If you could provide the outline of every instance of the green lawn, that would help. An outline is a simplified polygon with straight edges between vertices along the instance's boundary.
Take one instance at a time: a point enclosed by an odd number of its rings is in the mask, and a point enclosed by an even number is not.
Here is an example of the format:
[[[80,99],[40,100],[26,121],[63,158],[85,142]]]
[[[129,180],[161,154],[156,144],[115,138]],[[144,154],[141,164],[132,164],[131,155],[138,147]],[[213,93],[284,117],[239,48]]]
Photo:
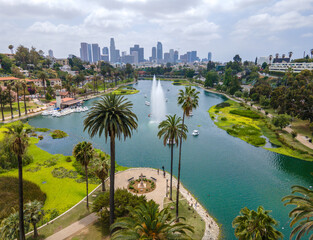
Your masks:
[[[239,138],[255,146],[265,146],[264,136],[268,138],[271,143],[277,145],[277,148],[265,148],[265,149],[285,155],[309,161],[313,161],[313,151],[300,143],[296,140],[292,139],[291,134],[280,131],[270,123],[270,119],[264,117],[256,118],[256,114],[263,116],[254,109],[255,108],[242,106],[238,103],[228,99],[226,102],[231,104],[231,106],[222,108],[216,108],[216,106],[211,107],[209,111],[211,118],[219,128],[227,131],[231,135]],[[284,143],[278,139],[275,131],[280,134],[280,138]]]
[[[38,105],[33,102],[26,102],[27,108],[27,110],[32,109],[36,109],[38,107],[43,107],[40,105]],[[4,108],[4,116],[7,117],[11,116],[11,113],[10,106],[8,103]],[[18,116],[18,106],[17,102],[13,102],[15,103],[12,103],[13,113],[14,116]],[[20,101],[20,108],[21,114],[25,113],[24,104],[24,102],[22,101]],[[1,115],[0,115],[1,118],[3,116]]]
[[[118,89],[114,91],[113,90],[112,94],[121,95],[128,95],[135,94],[139,92],[139,90],[133,89]]]

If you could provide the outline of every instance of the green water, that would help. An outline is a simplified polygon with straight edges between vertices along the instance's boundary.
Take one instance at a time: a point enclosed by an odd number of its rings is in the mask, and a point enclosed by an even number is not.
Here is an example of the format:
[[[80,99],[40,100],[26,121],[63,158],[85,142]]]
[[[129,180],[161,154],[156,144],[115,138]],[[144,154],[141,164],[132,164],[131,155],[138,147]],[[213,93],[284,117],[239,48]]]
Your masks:
[[[225,100],[222,96],[206,92],[200,89],[200,94],[199,108],[193,111],[194,116],[186,120],[189,132],[187,141],[183,143],[182,160],[182,182],[198,199],[218,221],[222,226],[223,235],[225,239],[235,239],[231,222],[238,214],[241,208],[246,206],[255,209],[260,205],[273,211],[272,215],[280,222],[279,228],[284,234],[287,240],[291,231],[288,224],[289,220],[288,215],[291,207],[284,207],[280,200],[284,196],[290,193],[290,187],[295,184],[309,187],[312,183],[310,172],[313,172],[313,164],[267,151],[261,148],[254,147],[239,139],[231,136],[215,126],[207,111],[210,107]],[[156,137],[157,131],[157,125],[149,122],[150,107],[144,105],[146,93],[149,98],[152,81],[141,81],[133,86],[140,90],[139,94],[126,96],[134,103],[134,111],[137,115],[139,120],[139,126],[132,138],[116,143],[116,157],[118,164],[131,167],[147,167],[160,168],[164,165],[166,170],[170,170],[170,152],[168,147],[164,147],[161,141]],[[109,146],[104,139],[95,138],[91,140],[83,130],[83,121],[85,113],[77,113],[59,118],[38,116],[29,120],[30,124],[37,127],[46,127],[52,129],[60,129],[68,133],[69,137],[53,141],[49,136],[39,142],[38,146],[51,153],[61,153],[70,155],[75,144],[80,141],[85,140],[92,141],[95,147],[109,152]],[[176,102],[178,91],[184,87],[173,86],[170,82],[161,82],[167,99],[167,114],[182,114]],[[198,129],[201,134],[195,138],[191,135],[193,129]],[[176,176],[178,150],[174,154],[175,174]],[[91,106],[94,100],[89,100],[86,105]]]

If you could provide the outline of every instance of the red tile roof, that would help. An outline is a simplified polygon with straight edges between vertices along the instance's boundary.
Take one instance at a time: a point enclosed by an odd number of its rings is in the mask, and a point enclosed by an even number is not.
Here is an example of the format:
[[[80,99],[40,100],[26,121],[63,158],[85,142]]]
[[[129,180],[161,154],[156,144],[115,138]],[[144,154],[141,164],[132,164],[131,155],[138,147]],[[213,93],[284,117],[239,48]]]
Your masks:
[[[6,81],[13,80],[17,80],[20,78],[10,77],[0,77],[0,81]]]

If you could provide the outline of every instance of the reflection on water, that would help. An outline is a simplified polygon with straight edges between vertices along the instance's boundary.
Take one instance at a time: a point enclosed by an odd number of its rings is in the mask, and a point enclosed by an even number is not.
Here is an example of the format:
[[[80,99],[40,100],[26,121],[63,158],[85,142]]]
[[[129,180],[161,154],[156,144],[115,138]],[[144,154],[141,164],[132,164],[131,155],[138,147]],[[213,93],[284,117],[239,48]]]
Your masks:
[[[290,193],[290,186],[295,185],[312,186],[312,177],[309,172],[313,172],[312,163],[299,160],[274,153],[248,144],[240,139],[230,136],[224,131],[218,128],[210,118],[207,110],[212,106],[224,101],[225,97],[217,94],[206,92],[200,89],[199,108],[193,111],[194,116],[185,120],[189,130],[187,141],[183,143],[182,160],[182,182],[217,219],[223,226],[225,239],[235,239],[231,223],[234,217],[238,215],[240,209],[246,206],[255,209],[260,205],[272,210],[272,214],[280,223],[280,227],[286,239],[290,232],[288,213],[291,207],[284,207],[280,198]],[[125,166],[160,168],[164,165],[166,170],[170,170],[170,151],[168,147],[164,147],[161,140],[157,139],[157,124],[149,124],[150,108],[145,105],[145,94],[149,95],[151,87],[151,81],[140,81],[135,87],[140,90],[139,94],[126,96],[135,104],[133,110],[137,114],[139,125],[132,138],[125,141],[116,141],[116,158],[118,163]],[[83,131],[83,121],[85,113],[76,113],[59,118],[45,117],[40,116],[30,119],[30,124],[39,127],[46,127],[52,129],[60,129],[68,133],[69,137],[57,141],[47,136],[37,144],[40,148],[52,153],[62,153],[66,155],[71,155],[74,144],[83,140],[91,141],[95,147],[108,152],[109,146],[102,137],[90,139],[87,133]],[[180,86],[174,86],[169,82],[162,82],[163,89],[170,89],[164,93],[168,100],[166,104],[167,114],[177,114],[181,117],[181,111],[177,104],[178,90],[184,88]],[[178,152],[175,148],[174,157],[174,174],[177,174],[177,162]],[[195,138],[191,135],[193,129],[198,129],[201,134]],[[94,100],[90,100],[84,104],[91,106]]]

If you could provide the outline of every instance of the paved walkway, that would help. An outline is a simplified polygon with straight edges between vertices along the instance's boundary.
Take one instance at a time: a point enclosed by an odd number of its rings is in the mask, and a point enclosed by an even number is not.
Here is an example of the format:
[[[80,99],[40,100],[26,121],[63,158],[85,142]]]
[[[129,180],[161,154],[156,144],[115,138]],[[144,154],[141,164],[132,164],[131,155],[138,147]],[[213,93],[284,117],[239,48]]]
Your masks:
[[[45,239],[48,240],[62,240],[67,238],[84,228],[91,224],[95,222],[98,218],[95,213],[93,213],[74,223],[58,232],[54,234],[47,238]]]

